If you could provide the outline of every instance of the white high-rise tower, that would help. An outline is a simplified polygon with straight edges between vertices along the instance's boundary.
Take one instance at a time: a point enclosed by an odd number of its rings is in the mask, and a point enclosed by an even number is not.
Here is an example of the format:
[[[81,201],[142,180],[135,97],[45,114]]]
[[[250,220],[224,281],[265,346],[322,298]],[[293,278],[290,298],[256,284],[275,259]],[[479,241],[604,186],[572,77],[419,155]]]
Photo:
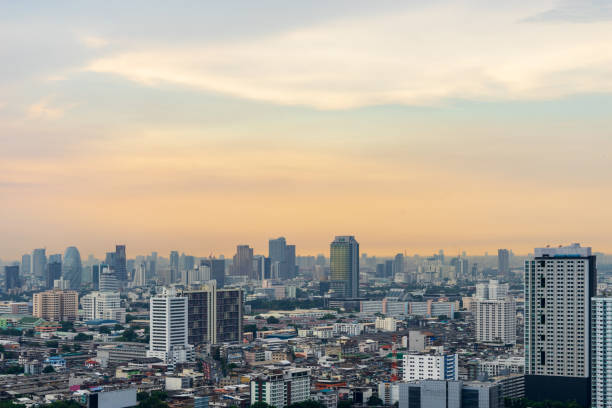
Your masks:
[[[581,247],[578,243],[567,246],[555,248],[535,248],[535,258],[525,262],[525,354],[526,398],[533,400],[574,400],[583,406],[589,406],[591,392],[590,379],[591,299],[596,293],[596,257],[592,255],[590,247]]]
[[[173,364],[193,361],[194,356],[193,346],[188,344],[188,301],[187,297],[178,296],[174,288],[164,288],[162,293],[151,298],[150,305],[150,345],[146,356],[159,358],[168,364]]]

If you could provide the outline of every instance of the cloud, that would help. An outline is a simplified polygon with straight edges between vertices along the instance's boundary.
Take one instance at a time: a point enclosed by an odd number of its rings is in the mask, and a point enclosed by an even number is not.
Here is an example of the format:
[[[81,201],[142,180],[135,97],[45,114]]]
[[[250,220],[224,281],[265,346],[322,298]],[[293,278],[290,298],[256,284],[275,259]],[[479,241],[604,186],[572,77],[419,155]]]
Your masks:
[[[108,45],[108,41],[105,39],[100,37],[94,36],[85,36],[80,38],[80,42],[84,45],[89,48],[102,48]]]
[[[48,97],[49,98],[44,98],[33,104],[28,107],[27,110],[28,117],[32,119],[47,119],[52,120],[62,118],[67,110],[71,109],[74,105],[61,105],[54,104],[52,98]]]
[[[118,75],[149,86],[170,84],[285,105],[303,105],[323,109],[341,109],[380,104],[431,105],[450,99],[486,100],[549,99],[578,93],[612,91],[612,44],[607,40],[612,34],[612,25],[604,23],[571,26],[523,24],[525,17],[545,8],[548,2],[513,9],[476,7],[467,2],[429,6],[400,14],[348,19],[256,39],[214,45],[161,47],[144,45],[94,60],[84,68],[88,71]]]
[[[608,21],[612,21],[612,3],[608,0],[568,0],[559,2],[551,9],[538,13],[524,20],[531,22],[565,22],[582,23]]]

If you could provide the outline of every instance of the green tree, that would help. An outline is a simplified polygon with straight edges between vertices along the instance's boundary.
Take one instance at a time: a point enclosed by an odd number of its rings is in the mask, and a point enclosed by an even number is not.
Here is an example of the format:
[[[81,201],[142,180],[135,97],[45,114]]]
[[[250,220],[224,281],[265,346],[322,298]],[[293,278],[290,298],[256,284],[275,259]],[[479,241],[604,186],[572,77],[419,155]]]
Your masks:
[[[250,325],[245,325],[243,330],[245,333],[250,332],[252,332],[255,336],[257,332],[257,325],[255,324],[248,324]]]
[[[70,321],[63,321],[65,322],[60,322],[62,330],[63,331],[74,331],[74,323]]]
[[[277,318],[273,316],[271,316],[267,318],[266,321],[268,324],[279,324],[280,322],[281,321]]]
[[[373,395],[368,399],[367,404],[369,406],[380,406],[384,405],[384,402],[378,397]]]
[[[45,342],[45,346],[49,348],[57,348],[59,344],[58,341],[52,340],[50,340]]]
[[[103,326],[98,329],[99,333],[104,334],[111,334],[112,332],[111,328],[107,326]]]
[[[42,371],[44,373],[54,373],[55,371],[54,367],[50,365],[48,365],[44,367]]]
[[[352,400],[342,400],[338,402],[337,407],[338,408],[351,408],[352,406]]]
[[[85,341],[92,340],[93,338],[93,336],[87,335],[83,333],[79,333],[74,337],[74,341]]]
[[[26,408],[26,405],[20,404],[18,404],[12,401],[0,401],[0,408]]]
[[[270,405],[265,402],[259,401],[251,405],[251,408],[272,408],[274,407]]]

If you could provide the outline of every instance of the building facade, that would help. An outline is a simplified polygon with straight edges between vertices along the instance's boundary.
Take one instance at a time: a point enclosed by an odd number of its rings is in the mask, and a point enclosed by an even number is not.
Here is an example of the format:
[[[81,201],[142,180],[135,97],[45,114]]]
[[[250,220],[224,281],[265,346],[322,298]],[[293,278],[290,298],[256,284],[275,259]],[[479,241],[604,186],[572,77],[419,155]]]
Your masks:
[[[405,354],[403,357],[403,377],[404,381],[413,381],[430,379],[437,380],[458,380],[458,358],[457,354]]]
[[[273,370],[258,376],[251,380],[250,384],[251,388],[251,404],[258,402],[264,402],[277,408],[283,408],[292,404],[304,401],[310,399],[310,370],[303,368],[295,368],[286,370]]]
[[[217,344],[223,342],[241,342],[243,329],[242,324],[243,294],[241,289],[226,288],[218,289],[214,282],[210,282],[198,290],[185,291],[181,294],[188,299],[188,338],[189,344],[197,345],[203,343]]]
[[[591,254],[591,248],[573,244],[569,246],[556,248],[535,248],[535,258],[525,262],[525,365],[527,398],[534,400],[575,400],[583,406],[588,406],[591,400],[590,369],[591,302],[596,290],[596,257]]]
[[[164,288],[163,292],[151,298],[150,303],[150,336],[149,349],[147,353],[147,357],[156,357],[168,364],[173,364],[193,361],[194,357],[193,346],[188,343],[188,297],[178,296],[174,288]]]
[[[351,298],[355,298],[359,297],[359,245],[354,236],[336,236],[330,247],[330,278],[332,286],[341,297]]]
[[[44,292],[36,293],[33,297],[33,316],[42,318],[48,321],[54,322],[69,321],[76,321],[78,310],[78,292],[69,290],[51,290]]]
[[[608,368],[608,362],[612,354],[612,298],[608,297],[597,297],[592,299],[591,319],[592,331],[592,352],[591,363],[592,383],[591,408],[607,408],[612,407],[612,373]]]

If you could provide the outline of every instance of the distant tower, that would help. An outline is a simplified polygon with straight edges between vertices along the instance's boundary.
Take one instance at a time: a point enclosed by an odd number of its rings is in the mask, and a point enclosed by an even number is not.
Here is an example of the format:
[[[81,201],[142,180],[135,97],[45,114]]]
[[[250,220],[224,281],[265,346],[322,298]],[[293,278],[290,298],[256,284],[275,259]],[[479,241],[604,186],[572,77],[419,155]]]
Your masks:
[[[62,267],[62,275],[65,280],[70,282],[70,288],[74,290],[78,290],[81,286],[82,274],[82,266],[80,254],[77,248],[73,246],[66,248],[64,256],[64,261]]]
[[[246,276],[252,279],[253,271],[253,249],[247,245],[237,245],[237,252],[233,260],[232,271],[233,271],[232,275],[239,276]]]
[[[45,275],[45,287],[48,289],[54,289],[54,281],[60,279],[62,276],[62,270],[61,255],[58,257],[54,257],[50,255],[50,261],[47,265]]]
[[[4,267],[5,273],[5,289],[7,293],[13,289],[17,289],[20,287],[19,270],[19,265],[13,265]]]
[[[114,262],[114,270],[118,280],[123,284],[127,281],[127,266],[126,249],[125,245],[116,245],[115,257]]]
[[[21,273],[25,275],[30,274],[31,272],[31,255],[29,254],[24,254],[23,256],[22,254],[21,267]]]
[[[504,279],[509,280],[510,276],[509,258],[510,254],[508,249],[498,249],[498,277]]]
[[[34,249],[32,256],[32,272],[35,277],[41,279],[44,277],[46,266],[47,261],[46,256],[46,250],[43,248],[39,249]]]
[[[176,283],[179,279],[179,255],[178,251],[171,251],[169,260],[170,262],[170,283]]]
[[[332,286],[336,292],[343,293],[343,297],[350,297],[355,298],[359,296],[359,245],[353,236],[336,236],[330,247],[330,278]]]

